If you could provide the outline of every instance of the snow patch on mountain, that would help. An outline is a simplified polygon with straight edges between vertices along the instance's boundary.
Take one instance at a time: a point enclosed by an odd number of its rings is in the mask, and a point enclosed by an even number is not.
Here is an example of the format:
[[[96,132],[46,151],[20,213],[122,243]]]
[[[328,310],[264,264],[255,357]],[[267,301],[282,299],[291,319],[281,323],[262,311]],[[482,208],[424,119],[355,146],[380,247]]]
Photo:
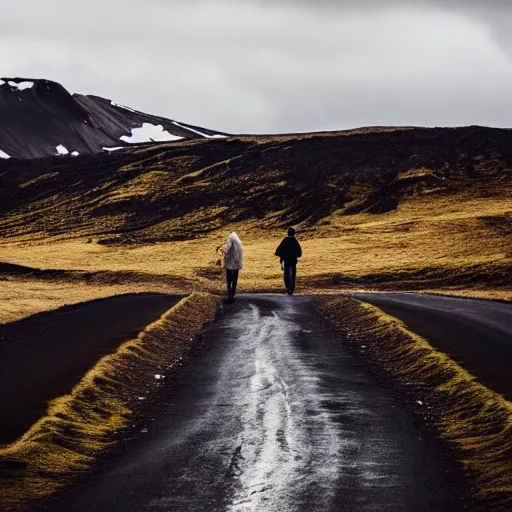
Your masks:
[[[102,147],[103,151],[111,152],[123,149],[126,149],[126,147],[122,146],[120,147]]]
[[[201,132],[191,127],[182,125],[176,121],[173,121],[173,124],[179,127],[192,132],[202,137],[209,138],[225,138],[228,136],[217,134],[213,135],[209,135]]]
[[[69,152],[66,147],[61,144],[56,147],[57,153],[60,155],[65,155],[69,154]]]
[[[183,138],[172,134],[165,130],[162,125],[154,125],[150,123],[143,123],[142,127],[131,129],[131,136],[121,136],[120,140],[130,143],[139,143],[159,141],[173,141],[180,140]]]
[[[139,112],[126,106],[116,103],[113,101],[111,101],[111,105],[115,107],[127,110],[134,113],[139,113]]]
[[[34,82],[30,81],[14,82],[16,81],[9,81],[8,84],[11,88],[17,89],[21,91],[32,88],[34,86]]]
[[[7,159],[12,158],[8,154],[1,150],[0,151],[0,158],[3,159]]]
[[[73,151],[71,154],[71,156],[76,157],[77,155],[78,157],[80,153],[77,151]]]

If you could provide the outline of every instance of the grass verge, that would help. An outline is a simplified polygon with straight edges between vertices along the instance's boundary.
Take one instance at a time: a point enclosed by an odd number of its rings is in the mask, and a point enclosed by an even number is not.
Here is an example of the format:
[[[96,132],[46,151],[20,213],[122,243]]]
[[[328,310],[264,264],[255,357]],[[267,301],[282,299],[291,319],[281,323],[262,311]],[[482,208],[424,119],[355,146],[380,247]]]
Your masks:
[[[499,395],[480,384],[468,373],[446,355],[437,351],[424,339],[408,330],[402,322],[372,305],[347,297],[324,298],[317,299],[317,306],[320,312],[337,327],[346,331],[365,348],[364,353],[370,360],[389,375],[398,386],[423,404],[440,434],[454,449],[473,484],[475,502],[485,510],[512,511],[512,404]]]
[[[129,420],[145,398],[155,389],[155,375],[172,372],[187,354],[194,338],[215,315],[218,299],[215,295],[194,293],[182,300],[169,310],[158,320],[142,331],[137,338],[121,345],[115,353],[104,357],[90,370],[68,395],[58,398],[50,403],[46,415],[34,424],[22,437],[12,444],[0,447],[0,501],[3,511],[25,510],[28,504],[35,500],[48,496],[71,481],[76,475],[90,468],[100,454],[115,443],[120,431],[128,426]]]

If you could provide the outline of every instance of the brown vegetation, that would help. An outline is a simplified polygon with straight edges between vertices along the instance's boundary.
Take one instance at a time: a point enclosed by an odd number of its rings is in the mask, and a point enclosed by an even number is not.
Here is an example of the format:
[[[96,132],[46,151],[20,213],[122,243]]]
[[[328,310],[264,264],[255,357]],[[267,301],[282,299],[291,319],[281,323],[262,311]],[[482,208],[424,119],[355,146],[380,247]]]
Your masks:
[[[344,330],[357,342],[363,356],[385,371],[406,395],[414,398],[421,407],[423,415],[431,420],[442,436],[450,443],[474,484],[474,499],[486,510],[511,510],[512,503],[512,404],[499,395],[480,384],[468,373],[446,355],[435,350],[426,340],[407,330],[402,322],[384,313],[376,307],[350,297],[318,298],[317,304],[320,312],[336,326]]]

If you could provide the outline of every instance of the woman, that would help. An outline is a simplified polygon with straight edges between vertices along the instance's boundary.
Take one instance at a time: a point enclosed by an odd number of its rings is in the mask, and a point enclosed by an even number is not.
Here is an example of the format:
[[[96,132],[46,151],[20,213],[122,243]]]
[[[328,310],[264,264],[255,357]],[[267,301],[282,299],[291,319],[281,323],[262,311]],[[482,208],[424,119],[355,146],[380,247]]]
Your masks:
[[[241,242],[238,236],[234,231],[229,236],[225,245],[222,250],[224,265],[225,270],[226,268],[226,278],[228,299],[233,299],[235,295],[237,285],[239,270],[241,270],[243,266],[243,262],[244,250]]]

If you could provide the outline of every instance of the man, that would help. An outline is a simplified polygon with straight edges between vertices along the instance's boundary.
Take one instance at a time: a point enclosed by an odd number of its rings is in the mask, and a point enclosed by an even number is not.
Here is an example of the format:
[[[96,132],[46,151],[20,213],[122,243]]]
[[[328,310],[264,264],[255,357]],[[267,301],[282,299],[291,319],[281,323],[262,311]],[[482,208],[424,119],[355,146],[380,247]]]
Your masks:
[[[284,273],[284,280],[285,286],[289,295],[293,294],[295,289],[296,273],[296,267],[298,260],[302,255],[302,250],[300,245],[295,236],[295,229],[289,226],[288,231],[288,236],[281,242],[274,254],[279,257]]]

